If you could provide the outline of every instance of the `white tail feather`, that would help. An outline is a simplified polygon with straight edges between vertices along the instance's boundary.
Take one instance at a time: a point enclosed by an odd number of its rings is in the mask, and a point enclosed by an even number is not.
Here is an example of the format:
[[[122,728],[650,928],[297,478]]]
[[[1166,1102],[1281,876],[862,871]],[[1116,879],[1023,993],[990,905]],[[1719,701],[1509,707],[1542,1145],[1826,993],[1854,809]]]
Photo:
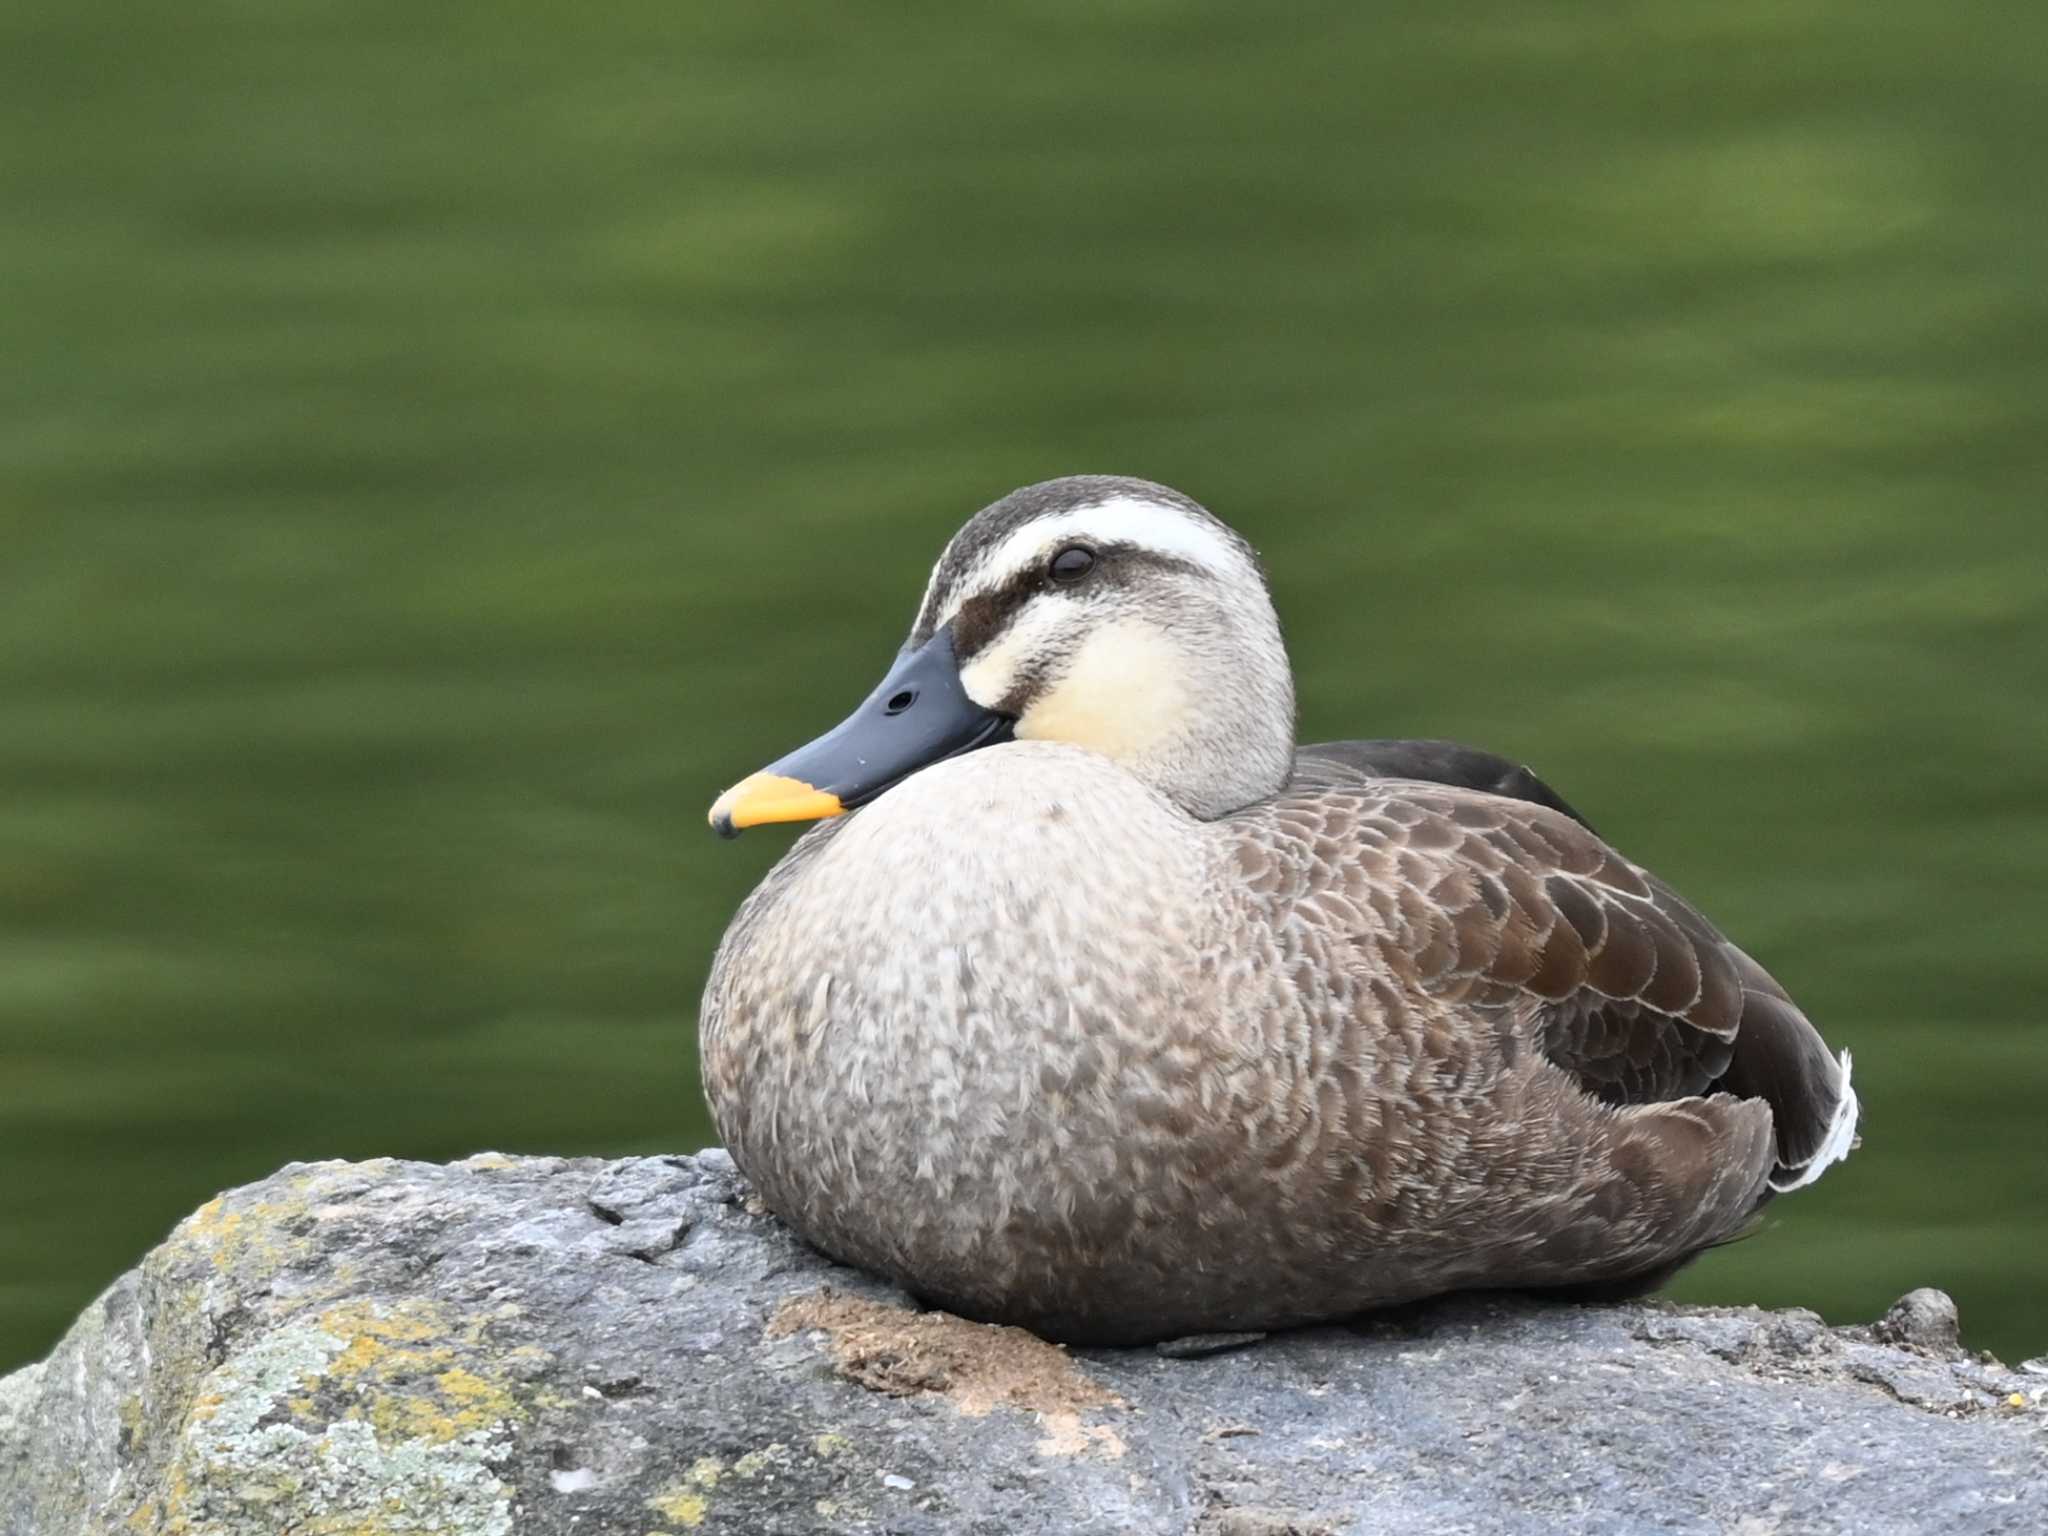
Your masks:
[[[1828,1167],[1845,1159],[1856,1144],[1856,1131],[1860,1110],[1859,1100],[1851,1085],[1851,1055],[1845,1048],[1839,1058],[1841,1073],[1840,1093],[1822,1143],[1812,1156],[1794,1169],[1788,1170],[1792,1175],[1787,1181],[1771,1180],[1771,1187],[1775,1193],[1784,1193],[1801,1188],[1817,1180]]]

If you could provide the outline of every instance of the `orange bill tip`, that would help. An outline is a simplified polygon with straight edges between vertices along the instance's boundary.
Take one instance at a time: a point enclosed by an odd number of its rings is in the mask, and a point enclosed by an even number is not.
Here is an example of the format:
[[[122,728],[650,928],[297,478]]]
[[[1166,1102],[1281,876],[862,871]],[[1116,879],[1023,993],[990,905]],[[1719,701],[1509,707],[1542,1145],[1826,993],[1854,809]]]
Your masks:
[[[758,825],[815,820],[841,815],[845,809],[838,796],[791,777],[763,772],[751,775],[722,794],[709,811],[709,824],[724,837],[736,836],[741,830]]]

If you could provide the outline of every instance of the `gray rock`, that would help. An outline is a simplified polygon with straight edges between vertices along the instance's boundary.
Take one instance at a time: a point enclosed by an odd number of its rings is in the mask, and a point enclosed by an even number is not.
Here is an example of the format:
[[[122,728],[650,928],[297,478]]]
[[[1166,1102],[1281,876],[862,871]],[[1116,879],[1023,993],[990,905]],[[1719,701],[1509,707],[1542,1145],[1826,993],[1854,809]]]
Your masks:
[[[391,1162],[298,1165],[207,1204],[89,1308],[48,1361],[0,1381],[0,1531],[9,1536],[126,1532],[186,1536],[551,1536],[704,1532],[1166,1532],[1224,1536],[1381,1532],[2033,1532],[2048,1528],[2048,1386],[1957,1349],[1935,1328],[1830,1329],[1810,1313],[1633,1305],[1593,1310],[1467,1297],[1183,1360],[1145,1351],[1072,1351],[916,1308],[899,1291],[818,1258],[752,1205],[728,1158],[716,1154],[608,1162],[484,1156],[446,1167]]]
[[[1874,1328],[1876,1338],[1937,1355],[1947,1355],[1960,1347],[1960,1320],[1955,1301],[1942,1290],[1922,1287],[1909,1292],[1890,1307]]]

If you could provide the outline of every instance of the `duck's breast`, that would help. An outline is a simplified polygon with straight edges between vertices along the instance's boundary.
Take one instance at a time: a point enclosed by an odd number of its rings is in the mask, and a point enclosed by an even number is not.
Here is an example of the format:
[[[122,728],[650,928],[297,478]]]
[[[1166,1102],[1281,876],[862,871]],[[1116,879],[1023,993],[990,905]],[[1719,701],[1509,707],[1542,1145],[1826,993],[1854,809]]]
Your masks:
[[[1220,1098],[1234,1052],[1215,1038],[1214,969],[1200,958],[1218,951],[1218,844],[1203,828],[1105,759],[1069,746],[1018,742],[937,764],[795,849],[736,918],[715,964],[704,1007],[705,1082],[722,1135],[772,1207],[827,1250],[877,1268],[926,1272],[952,1254],[981,1277],[1005,1262],[1003,1233],[1058,1224],[1124,1232],[1147,1214],[1132,1204],[1165,1197],[1163,1168],[1184,1166],[1202,1101]]]

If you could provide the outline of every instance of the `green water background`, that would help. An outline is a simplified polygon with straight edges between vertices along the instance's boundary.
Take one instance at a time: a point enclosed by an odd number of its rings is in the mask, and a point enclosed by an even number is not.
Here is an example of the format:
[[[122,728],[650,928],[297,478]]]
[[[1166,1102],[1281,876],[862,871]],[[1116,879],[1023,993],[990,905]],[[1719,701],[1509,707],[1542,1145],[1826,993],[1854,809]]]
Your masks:
[[[1932,0],[1728,0],[1712,5],[762,5],[226,2],[110,7],[16,0],[0,18],[0,1366],[39,1354],[88,1298],[203,1198],[297,1158],[692,1149],[711,1135],[694,1078],[694,1004],[722,922],[788,838],[715,842],[702,811],[723,784],[840,716],[894,650],[938,545],[967,512],[1015,484],[1077,469],[1144,473],[1187,489],[1245,528],[1267,555],[1300,670],[1305,735],[1450,735],[1520,755],[1759,954],[1858,1062],[1867,1145],[1753,1240],[1697,1265],[1677,1293],[1867,1317],[1914,1284],[1953,1290],[1970,1340],[2016,1356],[2047,1347],[2048,1149],[2044,1149],[2048,389],[2048,8]]]

